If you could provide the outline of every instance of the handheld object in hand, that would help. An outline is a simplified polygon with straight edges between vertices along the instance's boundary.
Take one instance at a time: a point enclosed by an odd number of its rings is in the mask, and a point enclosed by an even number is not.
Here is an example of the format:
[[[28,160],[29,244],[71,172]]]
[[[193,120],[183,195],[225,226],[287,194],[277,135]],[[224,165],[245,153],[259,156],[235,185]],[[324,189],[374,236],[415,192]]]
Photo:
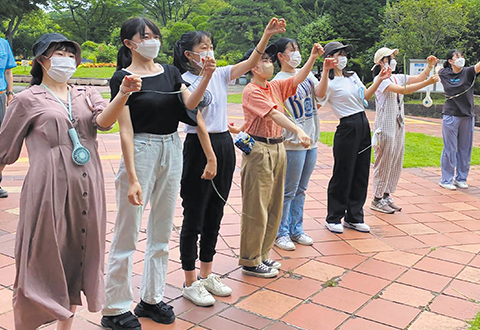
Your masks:
[[[243,152],[247,155],[249,155],[252,150],[254,143],[255,145],[255,140],[248,134],[242,131],[237,134],[234,144]]]

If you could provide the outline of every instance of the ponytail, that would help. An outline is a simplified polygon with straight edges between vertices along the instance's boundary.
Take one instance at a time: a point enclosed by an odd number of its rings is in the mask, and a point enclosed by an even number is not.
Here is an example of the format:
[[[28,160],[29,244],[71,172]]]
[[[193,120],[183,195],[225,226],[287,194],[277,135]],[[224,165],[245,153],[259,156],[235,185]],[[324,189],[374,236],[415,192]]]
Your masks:
[[[185,55],[185,51],[193,51],[193,47],[202,42],[205,37],[211,40],[211,36],[208,32],[200,31],[192,31],[183,34],[180,39],[175,43],[174,50],[174,59],[173,63],[179,70],[182,74],[188,71],[193,72],[196,70],[192,67],[188,59]]]
[[[131,65],[132,59],[132,53],[130,49],[124,45],[122,45],[117,54],[117,65],[116,69],[117,71],[127,67]]]

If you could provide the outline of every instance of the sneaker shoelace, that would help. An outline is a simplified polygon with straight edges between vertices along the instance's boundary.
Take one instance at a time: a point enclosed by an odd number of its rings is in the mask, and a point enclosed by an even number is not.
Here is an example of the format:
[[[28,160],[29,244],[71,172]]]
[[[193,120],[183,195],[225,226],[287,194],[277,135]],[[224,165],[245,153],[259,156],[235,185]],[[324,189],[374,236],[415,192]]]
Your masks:
[[[219,289],[225,286],[221,281],[219,277],[220,276],[215,275],[211,275],[210,278],[212,278],[212,281],[215,288]]]
[[[261,263],[256,267],[257,269],[258,270],[262,272],[269,272],[271,271],[271,267],[269,267],[263,263]]]
[[[197,292],[202,296],[207,296],[211,294],[206,290],[205,285],[204,283],[200,281],[195,287]]]
[[[289,243],[290,241],[289,237],[287,236],[283,236],[278,239],[279,243],[285,245]]]

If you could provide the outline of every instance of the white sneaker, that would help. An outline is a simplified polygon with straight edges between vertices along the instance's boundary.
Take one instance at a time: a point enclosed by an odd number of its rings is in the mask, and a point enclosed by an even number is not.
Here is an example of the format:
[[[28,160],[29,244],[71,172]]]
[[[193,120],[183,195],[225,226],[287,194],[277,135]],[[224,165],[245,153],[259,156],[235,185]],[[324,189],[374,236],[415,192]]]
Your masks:
[[[458,181],[454,180],[454,185],[459,188],[464,189],[468,189],[468,186],[465,181]]]
[[[295,250],[295,246],[290,237],[288,236],[279,236],[281,237],[277,237],[274,244],[279,248],[284,250],[291,251]]]
[[[198,306],[210,306],[214,304],[215,300],[213,296],[206,290],[203,281],[198,280],[193,282],[191,286],[182,288],[182,293],[183,297],[189,300]]]
[[[326,223],[326,228],[332,232],[335,233],[343,233],[344,229],[342,224],[340,223]]]
[[[281,263],[271,259],[267,259],[261,262],[268,267],[275,269],[277,269],[277,270],[281,268]]]
[[[454,184],[450,184],[444,183],[439,182],[439,185],[443,188],[450,190],[455,190],[457,189]]]
[[[344,227],[356,230],[360,232],[364,232],[366,233],[370,232],[370,228],[367,224],[363,223],[351,223],[344,221]]]
[[[313,244],[313,239],[304,233],[298,236],[293,236],[292,235],[291,240],[301,245],[308,245],[308,246]]]
[[[223,297],[230,296],[232,292],[232,289],[226,285],[222,283],[219,276],[213,274],[209,274],[206,279],[200,279],[200,280],[203,284],[206,290],[212,294],[215,295]]]

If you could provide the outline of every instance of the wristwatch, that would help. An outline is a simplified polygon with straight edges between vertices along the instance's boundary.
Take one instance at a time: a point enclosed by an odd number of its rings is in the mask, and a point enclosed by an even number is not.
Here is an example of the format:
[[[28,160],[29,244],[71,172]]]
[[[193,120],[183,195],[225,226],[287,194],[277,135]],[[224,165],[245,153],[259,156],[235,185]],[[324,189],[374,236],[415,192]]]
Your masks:
[[[14,95],[14,92],[12,91],[6,91],[6,95],[9,96],[10,95]]]

